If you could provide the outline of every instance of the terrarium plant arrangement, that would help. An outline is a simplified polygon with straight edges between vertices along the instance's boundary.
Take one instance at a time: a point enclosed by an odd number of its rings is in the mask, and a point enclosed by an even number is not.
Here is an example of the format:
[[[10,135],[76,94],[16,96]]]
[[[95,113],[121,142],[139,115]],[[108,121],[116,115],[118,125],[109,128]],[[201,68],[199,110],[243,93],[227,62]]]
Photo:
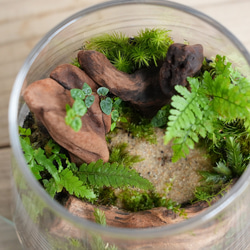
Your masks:
[[[23,95],[30,111],[19,131],[21,144],[26,161],[34,176],[51,196],[76,215],[104,224],[121,227],[147,227],[160,226],[187,219],[195,215],[192,209],[192,204],[200,204],[201,210],[213,204],[235,183],[245,170],[250,158],[249,152],[250,144],[249,136],[250,124],[250,81],[234,68],[224,55],[218,55],[214,58],[208,58],[203,53],[202,44],[175,43],[171,37],[171,31],[159,28],[139,30],[136,36],[131,37],[119,32],[105,33],[83,42],[76,58],[69,64],[58,65],[46,79],[38,79],[26,88]],[[185,165],[185,158],[195,150],[206,160],[206,167],[196,170],[199,180],[190,197],[182,203],[177,199],[171,198],[168,194],[174,187],[174,178],[166,178],[159,174],[159,169],[164,173],[170,168],[174,177],[174,167],[181,161]],[[155,219],[162,212],[161,207],[173,212],[177,216]],[[135,218],[143,216],[146,209],[149,213],[145,217],[143,225],[134,223]],[[79,214],[73,209],[76,205],[91,212]],[[155,157],[155,148],[160,152]],[[119,211],[127,211],[123,215]],[[114,216],[119,212],[119,217]]]

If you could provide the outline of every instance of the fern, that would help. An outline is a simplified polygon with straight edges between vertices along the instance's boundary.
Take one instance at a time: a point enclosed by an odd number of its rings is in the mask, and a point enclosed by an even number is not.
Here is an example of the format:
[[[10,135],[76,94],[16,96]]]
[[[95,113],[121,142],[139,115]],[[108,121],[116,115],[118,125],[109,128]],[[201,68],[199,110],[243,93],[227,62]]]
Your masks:
[[[83,186],[83,182],[79,180],[80,179],[76,176],[74,176],[73,172],[67,168],[60,173],[60,181],[59,185],[61,184],[69,193],[70,194],[80,198],[86,197],[89,199],[94,199],[95,197],[95,195],[92,190],[88,189],[84,184]]]
[[[84,163],[80,166],[79,171],[75,172],[75,173],[84,184],[91,185],[97,187],[105,187],[103,186],[117,188],[129,186],[137,187],[143,189],[152,189],[153,187],[151,183],[146,179],[142,177],[135,170],[124,166],[117,163],[105,163],[101,160],[96,161],[98,162],[93,162],[89,164]]]
[[[227,166],[225,162],[226,161],[221,161],[223,160],[219,161],[216,165],[216,167],[214,167],[214,171],[219,174],[227,178],[227,179],[231,179],[232,175],[232,171],[231,171],[230,167]]]
[[[64,188],[71,194],[73,194],[77,197],[82,198],[94,199],[95,195],[91,189],[87,188],[79,178],[73,174],[73,173],[69,168],[75,165],[70,163],[66,155],[60,153],[60,147],[56,144],[51,141],[50,140],[44,148],[48,150],[45,152],[42,148],[34,149],[31,145],[30,140],[28,140],[27,137],[20,137],[21,146],[24,152],[24,155],[28,165],[37,180],[41,180],[47,192],[53,197]],[[63,169],[62,159],[68,165]],[[50,177],[42,178],[42,176],[48,176],[48,173]],[[30,135],[30,133],[26,133],[26,135]],[[50,156],[46,156],[46,152],[48,155]],[[54,163],[57,162],[57,165]],[[25,134],[22,132],[23,135]]]
[[[166,144],[174,138],[173,145],[174,156],[172,157],[173,162],[178,161],[181,157],[185,157],[185,155],[189,154],[189,148],[193,149],[195,144],[199,141],[199,136],[205,138],[207,134],[213,132],[213,119],[212,121],[213,114],[208,108],[208,99],[203,96],[201,90],[200,92],[201,85],[198,79],[192,78],[188,78],[191,87],[191,91],[189,91],[184,87],[180,86],[176,86],[177,91],[181,96],[177,95],[173,96],[171,105],[174,109],[170,109],[170,113],[168,125],[164,140]]]
[[[195,194],[194,192],[195,198],[193,201],[190,202],[195,203],[200,201],[204,201],[207,202],[210,207],[214,199],[218,198],[218,196],[222,196],[227,192],[230,185],[231,185],[232,181],[229,181],[229,182],[219,186],[219,189],[218,186],[213,184],[213,183],[208,185],[196,187]]]
[[[225,57],[217,56],[213,65],[213,70],[204,72],[202,76],[195,78],[187,78],[191,91],[188,91],[185,87],[176,85],[175,89],[181,95],[176,95],[172,97],[172,101],[168,125],[165,137],[165,143],[167,143],[173,139],[173,156],[172,160],[176,161],[185,156],[189,153],[189,149],[193,149],[196,142],[198,142],[200,137],[205,138],[205,137],[212,138],[216,133],[216,123],[223,121],[224,122],[228,122],[240,118],[244,121],[244,125],[248,130],[250,126],[249,120],[250,114],[250,81],[238,74],[232,67],[230,63],[226,63]]]
[[[46,179],[43,179],[42,181],[45,189],[50,196],[53,197],[57,194],[56,193],[61,191],[62,189],[62,187],[58,187],[58,186],[54,179],[52,178],[48,179],[50,180]]]
[[[214,80],[208,72],[204,72],[204,78],[203,82],[205,89],[206,87],[206,92],[207,96],[211,97],[210,105],[214,112],[217,112],[222,120],[231,120],[235,119],[239,117],[244,117],[248,114],[250,106],[249,105],[249,101],[245,94],[241,92],[239,86],[231,84],[230,76],[226,77],[223,75],[218,75]]]
[[[206,195],[208,192],[212,197],[214,192],[209,191],[209,187],[213,186],[213,189],[220,190],[222,186],[217,186],[223,184],[234,178],[238,178],[243,172],[246,168],[249,160],[249,151],[248,153],[248,157],[244,157],[241,151],[241,146],[233,137],[225,138],[225,151],[226,155],[216,165],[213,169],[213,171],[200,171],[202,178],[202,183],[201,187],[196,190],[196,198],[200,200],[202,195]],[[207,190],[205,193],[202,191]]]
[[[240,176],[246,168],[248,162],[244,162],[246,161],[244,158],[242,153],[241,152],[241,148],[240,144],[235,141],[233,137],[229,137],[226,141],[226,148],[227,158],[228,164],[231,169],[236,176]]]
[[[34,156],[37,162],[40,166],[44,166],[44,167],[51,175],[54,179],[56,183],[59,183],[60,181],[59,174],[58,176],[58,171],[54,164],[53,165],[53,160],[47,158],[44,153],[44,150],[43,150],[40,148],[36,150],[35,149]]]

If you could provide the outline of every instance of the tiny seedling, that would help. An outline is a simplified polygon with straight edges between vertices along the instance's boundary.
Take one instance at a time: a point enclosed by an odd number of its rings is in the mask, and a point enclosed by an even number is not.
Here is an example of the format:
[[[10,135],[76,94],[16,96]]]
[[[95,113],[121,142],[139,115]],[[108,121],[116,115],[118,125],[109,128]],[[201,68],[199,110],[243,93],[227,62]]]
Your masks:
[[[93,95],[91,87],[85,82],[82,89],[70,89],[71,96],[74,100],[73,106],[71,108],[69,104],[66,104],[66,112],[65,123],[68,125],[76,132],[80,130],[82,126],[82,122],[81,118],[86,114],[88,110],[93,104],[95,100],[95,96]],[[108,92],[109,94],[109,89],[105,87],[101,87],[97,89],[97,93],[100,98],[100,107],[103,113],[107,115],[111,115],[112,120],[111,129],[112,132],[115,128],[117,122],[127,122],[126,118],[120,117],[118,109],[118,106],[121,101],[119,98],[113,98],[107,97]]]
[[[66,105],[66,112],[65,123],[68,125],[77,132],[81,129],[82,125],[82,122],[81,117],[85,115],[87,112],[88,108],[90,108],[94,102],[95,98],[92,94],[92,90],[90,86],[86,83],[84,83],[82,90],[80,89],[72,89],[70,90],[71,96],[74,100],[73,106],[71,108],[69,104]]]

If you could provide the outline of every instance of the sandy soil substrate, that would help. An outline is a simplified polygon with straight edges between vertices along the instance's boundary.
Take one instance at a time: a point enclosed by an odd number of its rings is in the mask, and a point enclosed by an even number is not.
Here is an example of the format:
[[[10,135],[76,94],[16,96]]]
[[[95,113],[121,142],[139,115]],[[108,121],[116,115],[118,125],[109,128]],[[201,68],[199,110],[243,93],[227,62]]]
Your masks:
[[[165,130],[156,128],[157,144],[152,144],[141,139],[131,137],[127,132],[121,131],[112,137],[109,147],[124,142],[128,144],[128,149],[132,154],[141,156],[144,160],[134,165],[134,168],[145,178],[149,179],[154,185],[157,191],[164,194],[167,197],[179,203],[184,203],[189,201],[194,198],[193,194],[196,187],[200,185],[200,179],[201,177],[198,172],[200,170],[209,170],[213,168],[205,150],[198,149],[191,150],[189,155],[175,163],[171,162],[172,154],[171,143],[164,145],[163,137],[165,133]]]

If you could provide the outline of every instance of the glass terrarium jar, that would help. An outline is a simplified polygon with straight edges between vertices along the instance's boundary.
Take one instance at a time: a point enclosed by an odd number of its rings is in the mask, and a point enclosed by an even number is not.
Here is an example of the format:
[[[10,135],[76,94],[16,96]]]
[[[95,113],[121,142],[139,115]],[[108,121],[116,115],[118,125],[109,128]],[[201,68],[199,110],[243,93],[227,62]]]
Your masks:
[[[218,54],[225,55],[234,66],[238,67],[245,76],[250,76],[250,56],[242,44],[227,30],[218,23],[205,15],[193,9],[173,2],[148,0],[140,1],[119,0],[104,3],[81,11],[65,20],[48,33],[36,46],[28,56],[16,79],[11,96],[9,110],[9,127],[13,155],[12,159],[13,177],[14,207],[13,218],[20,241],[25,249],[100,249],[114,245],[119,249],[237,249],[246,249],[249,245],[250,216],[248,210],[250,199],[250,169],[248,168],[239,180],[227,194],[207,210],[192,218],[177,224],[156,228],[138,229],[130,229],[110,227],[103,227],[97,224],[72,215],[63,207],[51,198],[33,176],[26,164],[19,140],[18,126],[22,124],[29,110],[22,97],[23,90],[34,81],[48,77],[49,73],[59,64],[70,63],[85,40],[102,33],[115,31],[120,32],[133,36],[139,29],[160,27],[170,30],[174,41],[181,43],[186,40],[191,44],[202,44],[204,48],[204,55],[209,58],[214,57]]]

